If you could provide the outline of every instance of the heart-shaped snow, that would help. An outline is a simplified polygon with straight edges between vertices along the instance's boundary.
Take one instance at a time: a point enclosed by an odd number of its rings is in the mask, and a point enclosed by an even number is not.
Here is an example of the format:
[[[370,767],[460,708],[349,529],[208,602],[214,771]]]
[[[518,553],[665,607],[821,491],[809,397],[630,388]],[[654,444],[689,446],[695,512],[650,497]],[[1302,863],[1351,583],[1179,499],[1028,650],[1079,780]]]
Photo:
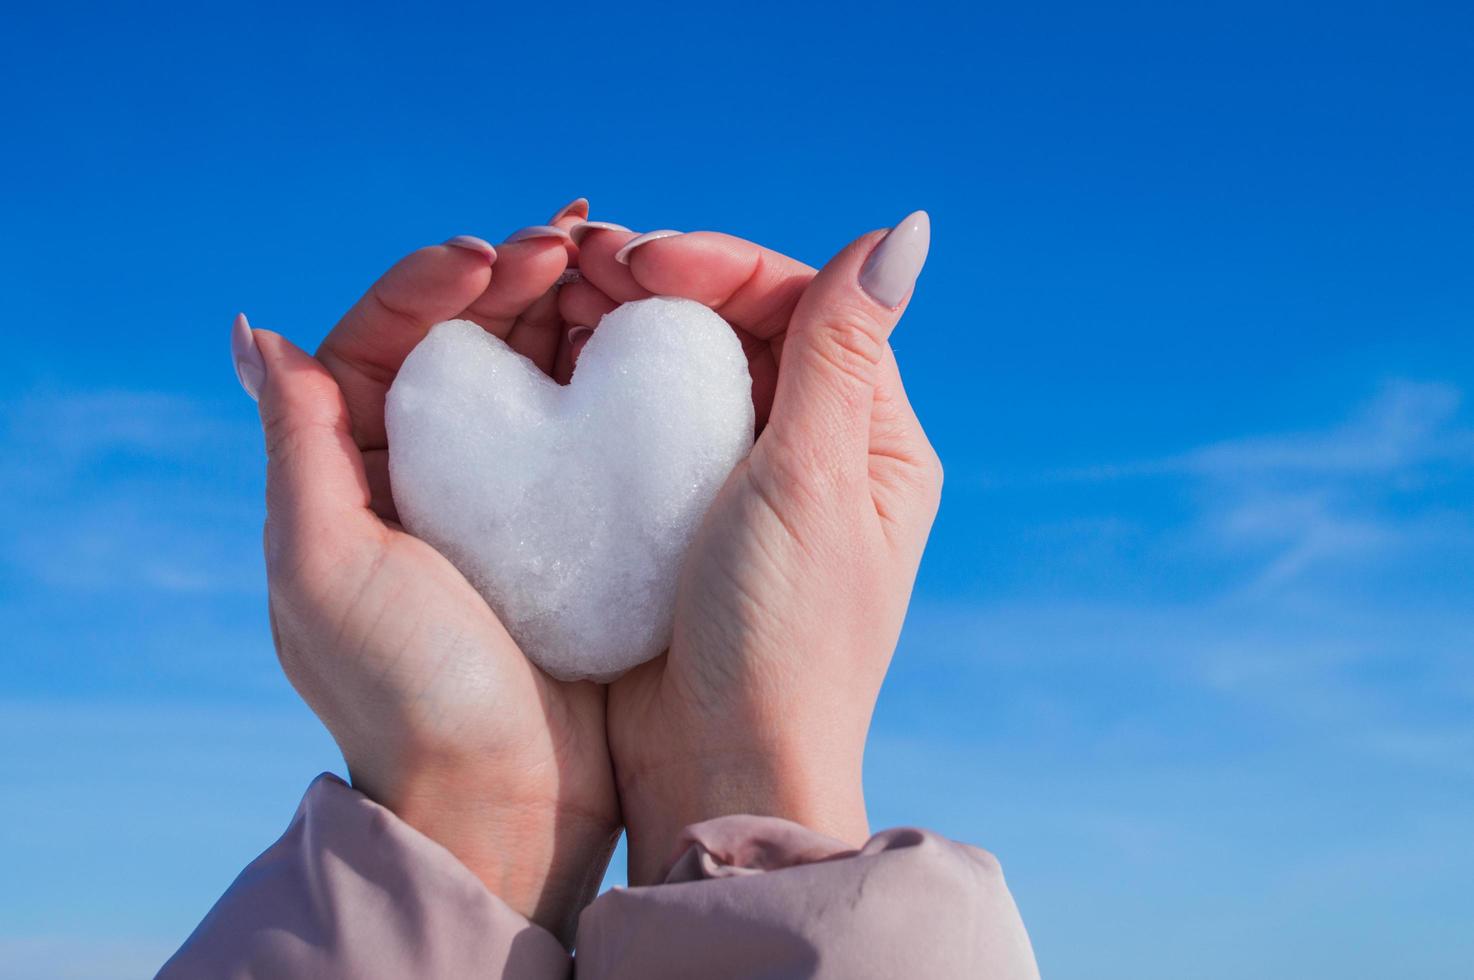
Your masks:
[[[705,511],[732,469],[752,447],[754,418],[747,361],[736,336],[722,317],[694,301],[659,297],[626,304],[605,316],[581,353],[571,385],[561,387],[500,340],[470,321],[437,324],[409,355],[387,395],[386,410],[393,498],[402,524],[449,559],[483,595],[527,655],[556,678],[608,680],[662,652],[670,640],[678,568]]]

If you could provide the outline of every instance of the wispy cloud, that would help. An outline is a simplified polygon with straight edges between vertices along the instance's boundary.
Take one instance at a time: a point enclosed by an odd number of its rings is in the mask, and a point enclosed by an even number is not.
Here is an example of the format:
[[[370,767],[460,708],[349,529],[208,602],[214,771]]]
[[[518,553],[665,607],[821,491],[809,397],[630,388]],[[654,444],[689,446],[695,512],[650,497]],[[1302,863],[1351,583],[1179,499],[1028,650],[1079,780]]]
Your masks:
[[[1474,466],[1474,429],[1459,425],[1460,409],[1465,400],[1460,388],[1444,383],[1393,379],[1384,382],[1372,399],[1343,422],[1326,429],[1248,436],[1203,445],[1178,454],[1152,459],[1110,462],[1050,473],[1049,480],[1110,480],[1142,476],[1191,475],[1218,480],[1342,477],[1396,473],[1439,464]]]
[[[1035,589],[1016,585],[992,600],[919,602],[908,626],[897,668],[904,677],[911,656],[928,670],[968,673],[959,690],[1008,691],[1008,699],[983,711],[1035,732],[1064,731],[1070,743],[1111,746],[1120,738],[1167,746],[1183,738],[1185,708],[1224,722],[1215,730],[1228,739],[1272,728],[1291,741],[1312,740],[1328,754],[1428,768],[1465,780],[1472,772],[1467,751],[1474,734],[1474,440],[1460,390],[1445,384],[1389,380],[1367,402],[1324,429],[1249,435],[1159,458],[1049,474],[988,492],[1032,494],[1046,484],[1063,496],[1045,498],[1068,519],[1027,511],[1048,523],[1047,547],[1032,549]],[[1077,552],[1088,560],[1089,574],[1072,579]],[[932,692],[924,709],[935,713],[944,699]],[[1101,546],[1120,537],[1129,528],[1125,547]]]
[[[1328,430],[1246,438],[1211,444],[1162,463],[1163,469],[1193,472],[1220,479],[1302,476],[1340,476],[1399,473],[1429,464],[1460,462],[1474,467],[1474,432],[1456,425],[1463,396],[1458,389],[1448,384],[1395,380],[1385,383],[1374,399],[1346,422]]]
[[[199,402],[177,393],[115,389],[64,391],[44,390],[28,391],[4,406],[6,445],[27,447],[36,453],[19,468],[38,469],[63,463],[80,463],[103,453],[134,452],[153,458],[176,457],[210,441],[239,432],[240,426],[209,414]]]
[[[247,420],[223,417],[197,401],[172,393],[122,390],[72,391],[30,390],[0,406],[0,480],[14,529],[0,546],[0,559],[22,579],[69,591],[134,591],[142,589],[171,593],[259,590],[259,574],[241,560],[254,550],[240,547],[242,523],[259,505],[240,496],[240,486],[253,484],[251,468],[258,468],[259,438]]]
[[[1462,420],[1463,392],[1447,383],[1390,380],[1365,404],[1340,423],[1323,429],[1251,436],[1212,443],[1156,459],[1110,463],[1051,473],[1046,479],[1062,483],[1094,483],[1145,480],[1174,481],[1190,488],[1197,506],[1194,522],[1177,530],[1203,548],[1229,556],[1260,556],[1238,587],[1256,592],[1288,587],[1317,569],[1358,562],[1429,536],[1474,536],[1470,506],[1460,510],[1440,495],[1439,488],[1474,486],[1474,428]]]

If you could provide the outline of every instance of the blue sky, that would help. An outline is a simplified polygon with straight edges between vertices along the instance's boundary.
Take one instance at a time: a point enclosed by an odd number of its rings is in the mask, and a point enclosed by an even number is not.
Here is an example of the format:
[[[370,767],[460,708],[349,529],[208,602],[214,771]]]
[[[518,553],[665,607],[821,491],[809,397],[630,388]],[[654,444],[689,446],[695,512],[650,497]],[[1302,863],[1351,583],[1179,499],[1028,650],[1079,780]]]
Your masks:
[[[914,401],[947,466],[948,488],[866,762],[874,822],[926,824],[999,853],[1050,978],[1467,977],[1474,953],[1474,297],[1474,9],[1465,4],[971,5],[540,7],[358,5],[7,9],[1,21],[0,273],[9,356],[0,380],[0,488],[11,516],[0,542],[0,977],[108,977],[151,972],[243,865],[281,831],[308,779],[342,760],[277,671],[264,612],[260,434],[228,366],[227,327],[238,308],[310,347],[378,272],[407,250],[463,232],[498,240],[578,195],[631,228],[727,229],[818,263],[855,235],[925,206],[935,221],[932,258],[894,344]]]

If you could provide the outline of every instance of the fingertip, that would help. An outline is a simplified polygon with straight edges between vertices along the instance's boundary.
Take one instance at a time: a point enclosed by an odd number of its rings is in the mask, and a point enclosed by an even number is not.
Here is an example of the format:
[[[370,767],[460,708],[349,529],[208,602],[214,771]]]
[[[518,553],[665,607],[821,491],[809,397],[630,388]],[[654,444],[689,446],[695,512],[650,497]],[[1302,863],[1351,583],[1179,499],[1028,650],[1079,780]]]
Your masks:
[[[575,240],[579,241],[578,265],[585,279],[596,288],[617,302],[627,302],[651,295],[639,285],[628,266],[616,260],[616,254],[630,241],[637,237],[633,232],[611,223],[595,223],[591,222],[575,228]]]
[[[890,310],[898,309],[912,291],[927,258],[930,241],[930,218],[926,211],[918,210],[909,214],[885,233],[870,250],[857,275],[858,284],[870,298]]]
[[[266,370],[262,355],[246,316],[242,311],[234,320],[231,333],[231,348],[233,365],[238,381],[251,399],[258,400],[261,388],[265,382]]]
[[[613,222],[582,220],[572,225],[569,229],[569,234],[575,244],[582,246],[583,240],[591,234],[598,231],[608,231],[634,234],[631,229]]]
[[[278,332],[256,328],[254,338],[263,363],[264,375],[258,398],[264,413],[273,417],[281,412],[295,413],[305,409],[332,419],[337,425],[340,417],[345,428],[347,423],[340,387],[325,365]]]
[[[257,349],[268,366],[299,357],[305,358],[309,356],[289,340],[279,333],[268,329],[257,328],[252,331]]]
[[[558,225],[566,220],[581,221],[589,218],[590,208],[590,203],[587,197],[578,197],[568,203],[554,213],[547,223],[551,225]]]
[[[495,247],[485,240],[476,236],[466,235],[457,235],[443,243],[445,246],[462,249],[480,256],[489,264],[495,264],[497,256]]]
[[[614,260],[623,265],[629,266],[634,253],[642,247],[654,242],[679,237],[685,233],[671,229],[660,229],[643,233],[632,238],[624,243],[614,254]]]
[[[710,306],[719,306],[746,282],[750,281],[761,259],[761,248],[738,238],[714,232],[670,233],[658,232],[632,239],[621,248],[615,258],[624,264],[639,285],[655,294],[679,296],[696,300]]]
[[[556,225],[535,225],[525,227],[515,231],[504,240],[504,245],[514,244],[519,242],[543,239],[556,240],[563,242],[570,242],[571,238],[566,230]]]

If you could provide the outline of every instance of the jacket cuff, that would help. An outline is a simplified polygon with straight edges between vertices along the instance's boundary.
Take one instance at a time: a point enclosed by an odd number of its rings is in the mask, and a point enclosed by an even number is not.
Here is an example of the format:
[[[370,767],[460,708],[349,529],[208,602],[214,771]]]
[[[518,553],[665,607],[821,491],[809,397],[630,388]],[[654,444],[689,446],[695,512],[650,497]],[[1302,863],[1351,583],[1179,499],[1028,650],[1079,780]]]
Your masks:
[[[789,821],[769,817],[729,816],[687,827],[683,838],[688,844],[661,885],[614,890],[597,899],[581,916],[578,940],[580,978],[768,977],[772,976],[982,978],[1037,980],[1038,974],[1029,940],[996,858],[987,852],[919,829],[899,828],[877,834],[858,850]]]
[[[333,775],[324,773],[312,782],[285,834],[244,870],[160,973],[159,978],[328,978],[418,976],[566,978],[571,974],[571,959],[556,938],[507,906],[450,852]]]

